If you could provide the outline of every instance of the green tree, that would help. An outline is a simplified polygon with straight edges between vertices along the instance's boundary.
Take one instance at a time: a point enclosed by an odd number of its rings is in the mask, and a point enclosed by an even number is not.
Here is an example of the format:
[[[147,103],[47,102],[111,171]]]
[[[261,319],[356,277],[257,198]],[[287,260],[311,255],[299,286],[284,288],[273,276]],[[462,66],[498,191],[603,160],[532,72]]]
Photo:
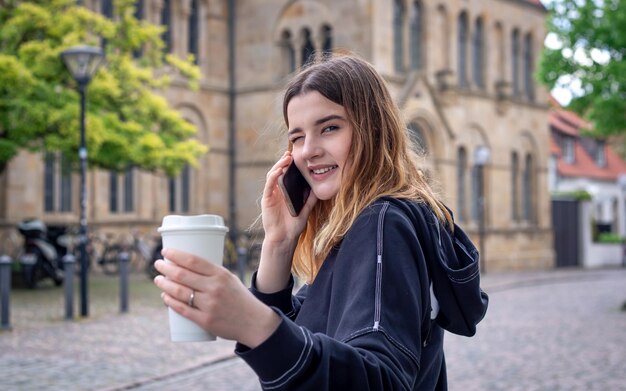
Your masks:
[[[34,151],[60,151],[76,161],[79,141],[79,96],[76,84],[58,55],[65,49],[80,44],[105,47],[106,61],[92,80],[87,90],[86,136],[89,153],[88,159],[89,165],[110,169],[124,169],[129,163],[147,170],[162,170],[173,176],[186,164],[196,165],[198,157],[207,152],[207,147],[195,140],[196,129],[171,107],[161,94],[174,78],[188,81],[190,88],[197,88],[200,72],[190,59],[182,60],[171,55],[163,55],[162,27],[134,18],[134,0],[114,0],[115,17],[111,20],[82,6],[77,6],[75,0],[46,0],[32,1],[0,0],[0,173],[11,158],[23,149]]]
[[[593,125],[593,134],[601,138],[626,133],[626,0],[555,0],[549,3],[548,32],[554,34],[559,44],[555,47],[544,49],[538,74],[540,81],[551,88],[567,80],[580,80],[582,91],[575,93],[568,107],[587,118]]]

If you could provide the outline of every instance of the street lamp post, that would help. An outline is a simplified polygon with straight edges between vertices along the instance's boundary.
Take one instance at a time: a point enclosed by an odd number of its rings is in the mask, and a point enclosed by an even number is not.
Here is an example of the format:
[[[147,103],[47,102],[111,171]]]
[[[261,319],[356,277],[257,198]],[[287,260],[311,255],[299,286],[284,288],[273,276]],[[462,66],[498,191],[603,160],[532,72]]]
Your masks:
[[[484,172],[484,166],[489,162],[491,153],[490,149],[485,146],[479,146],[474,153],[474,160],[478,170],[477,176],[478,186],[478,218],[480,265],[481,272],[486,273],[485,256],[485,205]]]
[[[80,172],[80,205],[79,238],[80,264],[81,268],[80,277],[81,316],[86,317],[89,315],[88,303],[88,274],[87,274],[89,262],[86,248],[87,244],[86,191],[87,151],[85,136],[85,121],[86,89],[93,76],[101,64],[103,57],[103,53],[101,49],[97,47],[85,46],[76,46],[66,50],[61,53],[61,57],[66,66],[77,83],[80,95],[80,145],[79,150]]]

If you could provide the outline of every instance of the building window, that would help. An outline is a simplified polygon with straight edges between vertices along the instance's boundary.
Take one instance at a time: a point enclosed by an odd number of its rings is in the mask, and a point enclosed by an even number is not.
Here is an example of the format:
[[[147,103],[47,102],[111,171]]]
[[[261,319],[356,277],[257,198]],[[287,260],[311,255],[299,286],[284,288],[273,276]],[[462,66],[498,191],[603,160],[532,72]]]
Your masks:
[[[393,19],[393,40],[394,60],[394,64],[396,72],[404,72],[404,30],[403,30],[405,14],[403,0],[394,0]]]
[[[421,5],[419,1],[413,1],[413,10],[411,18],[410,26],[411,48],[411,68],[415,70],[421,69],[423,65],[422,52],[422,26],[423,22],[422,9]]]
[[[511,208],[512,214],[511,216],[513,221],[519,221],[519,216],[518,212],[519,208],[518,191],[518,184],[519,160],[517,152],[513,152],[511,158]]]
[[[171,12],[171,6],[169,0],[163,0],[163,7],[161,13],[161,24],[165,29],[161,37],[164,43],[164,49],[163,49],[166,54],[171,52],[172,37],[171,36],[171,20],[170,16]]]
[[[186,165],[178,176],[174,178],[169,178],[169,204],[170,212],[187,213],[190,211],[191,170],[190,166]]]
[[[518,96],[520,92],[519,77],[519,66],[520,44],[519,29],[514,29],[512,33],[511,59],[512,66],[511,71],[512,92],[513,96]]]
[[[100,7],[100,11],[103,16],[109,19],[113,19],[114,14],[113,9],[113,0],[101,0]],[[104,48],[107,46],[108,40],[104,38],[102,38],[102,47]]]
[[[329,25],[324,25],[321,30],[322,36],[322,51],[324,56],[326,57],[332,54],[333,43],[332,40],[332,27],[328,26]]]
[[[562,145],[563,157],[565,162],[569,164],[573,164],[575,161],[574,145],[574,141],[573,138],[566,136],[563,137]]]
[[[596,151],[595,158],[596,164],[600,167],[605,167],[607,162],[606,161],[605,145],[604,142],[598,141],[596,143]]]
[[[482,18],[477,18],[475,24],[475,28],[472,45],[473,58],[472,70],[473,68],[473,78],[475,83],[480,89],[484,89],[485,85],[484,80],[484,72],[485,68],[484,63],[484,36],[483,23]]]
[[[526,156],[523,177],[523,217],[525,221],[532,222],[533,220],[532,210],[533,200],[533,160],[530,154]]]
[[[135,169],[130,165],[121,176],[117,171],[110,171],[109,196],[109,208],[111,213],[128,212],[134,212],[134,197]]]
[[[55,155],[49,152],[45,154],[44,161],[44,208],[45,212],[51,212],[55,211],[55,159]]]
[[[497,78],[496,82],[504,82],[506,76],[505,63],[505,57],[506,53],[504,39],[504,31],[501,23],[497,22],[495,26],[495,55],[497,58]]]
[[[109,192],[109,209],[111,213],[115,213],[119,211],[118,192],[118,173],[115,171],[110,171]]]
[[[525,36],[524,43],[524,84],[526,95],[529,101],[533,101],[534,99],[533,72],[534,74],[533,51],[532,40],[532,36],[530,33]]]
[[[282,53],[282,57],[284,61],[284,73],[288,74],[294,72],[296,69],[296,59],[294,46],[292,40],[292,36],[289,30],[284,30],[281,36],[281,40],[280,45]]]
[[[467,14],[464,10],[459,16],[458,23],[458,35],[457,39],[458,53],[458,79],[459,87],[464,88],[468,88],[467,71],[467,46],[468,24],[468,19]]]
[[[304,67],[309,63],[314,61],[315,48],[312,41],[311,31],[306,28],[302,30],[303,44],[301,52],[302,64]]]
[[[191,5],[188,26],[188,53],[194,55],[194,63],[198,65],[199,59],[199,47],[198,43],[199,33],[199,19],[198,0],[192,0]]]
[[[134,193],[135,171],[133,167],[129,166],[126,171],[124,177],[124,212],[130,212],[134,211]]]
[[[44,208],[45,212],[72,212],[72,178],[71,161],[64,155],[60,153],[47,152],[44,158]]]
[[[465,221],[466,212],[465,208],[466,202],[466,180],[467,158],[467,154],[465,148],[461,147],[458,149],[457,168],[457,203],[457,215],[459,221]]]
[[[144,2],[143,0],[139,0],[135,2],[134,18],[135,17],[140,23],[142,19],[143,21],[144,15]],[[137,59],[141,57],[142,55],[142,49],[140,48],[133,51],[133,58]]]

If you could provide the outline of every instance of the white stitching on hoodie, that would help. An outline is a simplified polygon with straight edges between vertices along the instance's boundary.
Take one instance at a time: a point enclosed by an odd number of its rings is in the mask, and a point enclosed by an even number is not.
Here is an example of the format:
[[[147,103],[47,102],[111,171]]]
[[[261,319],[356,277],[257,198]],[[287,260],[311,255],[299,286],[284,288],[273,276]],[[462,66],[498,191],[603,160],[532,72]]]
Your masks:
[[[384,203],[379,214],[377,230],[377,252],[376,257],[377,261],[376,272],[375,303],[374,323],[373,328],[374,331],[378,331],[380,325],[381,311],[381,300],[382,268],[383,239],[383,226],[385,213],[389,206],[389,202],[384,202]]]
[[[278,388],[284,386],[288,382],[295,376],[296,376],[305,364],[309,356],[310,356],[313,345],[312,338],[304,328],[300,327],[300,331],[303,333],[305,340],[305,345],[296,363],[278,378],[270,381],[259,381],[264,385],[264,389],[273,389]],[[282,382],[276,384],[272,384],[280,381]]]

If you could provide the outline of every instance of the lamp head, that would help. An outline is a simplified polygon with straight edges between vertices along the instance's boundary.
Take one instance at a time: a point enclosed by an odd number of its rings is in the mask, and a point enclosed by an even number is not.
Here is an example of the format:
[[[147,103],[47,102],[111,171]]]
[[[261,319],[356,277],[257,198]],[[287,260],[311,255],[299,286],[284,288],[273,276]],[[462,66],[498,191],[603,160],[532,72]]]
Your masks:
[[[74,46],[63,51],[60,55],[64,63],[70,72],[73,78],[81,85],[85,85],[89,83],[93,75],[94,75],[101,64],[104,57],[102,49],[98,47],[88,46]]]
[[[491,153],[490,149],[486,146],[481,145],[477,147],[474,153],[474,160],[476,165],[483,166],[487,164],[490,160],[490,157]]]

